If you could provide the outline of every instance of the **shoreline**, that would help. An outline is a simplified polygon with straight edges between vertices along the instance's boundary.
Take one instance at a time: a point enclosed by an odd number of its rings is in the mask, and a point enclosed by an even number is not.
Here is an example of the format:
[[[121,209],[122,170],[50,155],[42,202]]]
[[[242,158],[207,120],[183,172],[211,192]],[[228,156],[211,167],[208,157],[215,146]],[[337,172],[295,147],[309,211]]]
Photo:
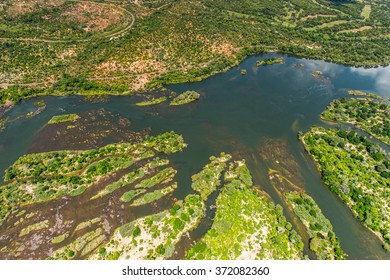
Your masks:
[[[5,87],[0,87],[0,92],[3,91],[7,92],[9,87],[17,87],[19,90],[21,87],[41,89],[43,92],[41,93],[34,94],[21,97],[16,101],[6,99],[5,103],[0,103],[0,113],[5,104],[17,105],[20,101],[32,98],[54,96],[70,96],[74,95],[81,96],[131,96],[137,94],[144,96],[150,96],[150,94],[159,89],[166,90],[168,86],[179,84],[192,83],[203,81],[214,76],[225,73],[240,65],[246,60],[252,57],[261,57],[267,55],[274,55],[292,57],[299,59],[307,59],[340,65],[340,66],[368,69],[372,69],[380,67],[385,68],[390,67],[390,63],[384,65],[380,64],[371,65],[369,64],[348,64],[322,58],[316,56],[304,55],[288,52],[284,52],[277,49],[270,49],[263,52],[259,52],[244,54],[237,53],[238,58],[235,62],[221,70],[214,71],[210,73],[195,77],[187,77],[185,72],[181,72],[182,76],[181,81],[164,83],[162,81],[164,73],[159,77],[146,83],[143,88],[135,89],[129,89],[123,92],[117,91],[107,91],[103,94],[104,90],[92,90],[84,92],[80,91],[75,93],[71,92],[62,92],[48,93],[54,84],[61,81],[57,81],[51,84],[50,87],[37,87],[37,84],[41,84],[48,85],[45,82],[29,84],[29,85],[21,83],[9,84]],[[112,77],[103,77],[104,79],[119,78],[128,78],[125,74],[124,76]],[[88,81],[96,82],[96,77],[84,78]],[[252,48],[260,47],[267,48],[267,46],[255,46]],[[201,70],[201,68],[195,70]]]

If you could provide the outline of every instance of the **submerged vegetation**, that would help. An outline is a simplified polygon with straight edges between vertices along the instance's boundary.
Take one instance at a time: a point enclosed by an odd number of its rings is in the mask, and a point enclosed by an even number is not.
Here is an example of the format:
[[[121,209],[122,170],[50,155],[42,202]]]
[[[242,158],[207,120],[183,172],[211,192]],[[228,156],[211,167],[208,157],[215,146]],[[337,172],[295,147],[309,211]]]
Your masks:
[[[314,159],[321,173],[323,181],[328,187],[342,199],[344,203],[350,207],[356,217],[367,227],[379,236],[385,244],[390,244],[390,216],[389,199],[390,195],[388,187],[390,183],[390,158],[379,146],[371,142],[365,137],[358,134],[354,131],[350,131],[331,129],[327,129],[315,127],[301,137],[306,149]]]
[[[387,144],[390,145],[390,107],[381,98],[379,101],[375,101],[368,98],[364,99],[360,99],[350,98],[351,99],[342,98],[342,99],[333,101],[321,115],[323,119],[353,124]]]

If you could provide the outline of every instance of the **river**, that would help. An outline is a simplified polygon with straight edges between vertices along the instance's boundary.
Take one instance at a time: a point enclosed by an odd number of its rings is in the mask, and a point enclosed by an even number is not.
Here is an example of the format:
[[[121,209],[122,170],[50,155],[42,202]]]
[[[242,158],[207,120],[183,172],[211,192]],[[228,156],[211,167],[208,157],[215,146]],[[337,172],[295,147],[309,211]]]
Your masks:
[[[350,67],[321,61],[285,56],[285,63],[256,67],[256,60],[282,55],[267,54],[266,55],[249,57],[237,67],[200,82],[171,85],[168,89],[179,93],[188,90],[196,90],[202,95],[199,101],[182,106],[170,107],[167,103],[149,107],[135,107],[137,96],[113,96],[102,102],[90,102],[79,96],[55,97],[44,97],[47,107],[41,114],[31,118],[16,118],[29,112],[37,99],[25,100],[18,104],[6,115],[12,120],[4,131],[0,133],[0,176],[4,175],[4,170],[22,155],[29,152],[56,149],[58,139],[51,143],[52,139],[43,137],[47,121],[54,115],[69,113],[84,114],[91,111],[102,110],[111,114],[109,118],[122,117],[131,120],[131,129],[137,131],[151,128],[152,134],[173,130],[183,136],[188,146],[184,151],[170,157],[178,171],[177,180],[180,186],[173,195],[180,199],[191,192],[191,175],[197,173],[208,162],[208,158],[221,152],[231,153],[234,157],[245,159],[251,171],[255,185],[267,192],[276,203],[283,203],[268,178],[267,173],[271,165],[275,165],[275,159],[271,159],[275,143],[279,143],[284,153],[280,157],[296,162],[299,167],[297,174],[302,188],[313,197],[332,224],[341,244],[349,259],[390,259],[390,254],[384,251],[379,240],[353,217],[351,212],[336,195],[331,192],[322,184],[319,174],[297,137],[297,131],[306,132],[313,125],[330,126],[319,119],[319,115],[333,99],[348,96],[347,89],[354,89],[373,92],[386,98],[390,98],[390,67],[367,69]],[[108,134],[103,143],[115,142],[118,138]],[[193,233],[195,239],[207,230],[206,226]],[[313,77],[311,73],[317,69],[323,73],[320,78]],[[246,75],[241,75],[241,69],[247,69]],[[67,147],[66,141],[61,146]]]

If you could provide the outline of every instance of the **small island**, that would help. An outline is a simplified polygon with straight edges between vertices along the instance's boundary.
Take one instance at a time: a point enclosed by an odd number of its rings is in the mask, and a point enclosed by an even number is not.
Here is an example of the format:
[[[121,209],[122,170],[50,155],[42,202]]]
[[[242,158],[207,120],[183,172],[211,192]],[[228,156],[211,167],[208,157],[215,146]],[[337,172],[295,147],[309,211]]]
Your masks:
[[[323,72],[319,70],[317,70],[313,72],[310,74],[314,77],[318,77],[324,74],[323,73]]]
[[[66,122],[73,122],[80,118],[77,114],[63,114],[65,115],[61,115],[53,116],[48,122],[48,124],[56,124]]]
[[[200,94],[195,91],[187,91],[179,95],[172,100],[170,104],[172,106],[176,106],[186,104],[197,100],[200,98]]]
[[[363,91],[357,90],[349,90],[347,91],[349,95],[358,96],[366,97],[367,98],[378,99],[382,98],[378,95],[373,93],[367,93]]]
[[[142,106],[140,107],[145,106],[155,105],[165,102],[167,99],[167,97],[165,96],[158,98],[153,98],[149,100],[147,100],[140,102],[136,103],[136,106]]]
[[[270,58],[266,59],[259,61],[261,60],[256,61],[256,66],[258,67],[267,65],[278,64],[284,64],[284,58],[282,57],[277,57],[275,58]]]

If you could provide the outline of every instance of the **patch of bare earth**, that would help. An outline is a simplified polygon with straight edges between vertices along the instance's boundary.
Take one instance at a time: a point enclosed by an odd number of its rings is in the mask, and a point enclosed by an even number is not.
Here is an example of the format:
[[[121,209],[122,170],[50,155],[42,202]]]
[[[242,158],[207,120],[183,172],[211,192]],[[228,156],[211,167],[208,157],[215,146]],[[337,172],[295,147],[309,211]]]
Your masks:
[[[339,31],[338,33],[354,33],[366,30],[372,29],[374,27],[370,26],[365,26],[358,28],[354,29],[346,30]]]
[[[138,90],[143,88],[147,83],[160,74],[167,72],[167,66],[162,62],[157,61],[153,59],[144,59],[131,62],[121,62],[114,60],[109,61],[101,63],[97,68],[94,79],[99,80],[108,80],[116,78],[115,73],[128,73],[124,75],[129,79],[129,87],[134,90]]]
[[[236,57],[235,53],[239,51],[239,49],[234,47],[234,46],[229,43],[226,42],[222,43],[218,42],[220,43],[216,43],[211,46],[211,51],[214,53],[223,54],[227,56],[228,57]]]
[[[62,14],[67,21],[73,21],[82,24],[85,31],[103,31],[110,27],[119,25],[127,21],[123,11],[111,5],[88,2],[83,3],[79,2],[69,6],[69,8]]]
[[[324,14],[317,14],[313,15],[309,15],[305,17],[302,17],[301,20],[304,20],[302,21],[309,19],[321,17],[336,17],[336,15]]]
[[[22,15],[26,13],[32,12],[42,8],[49,8],[61,5],[66,1],[64,0],[9,0],[8,2],[7,9],[8,15],[13,16],[17,16]]]

